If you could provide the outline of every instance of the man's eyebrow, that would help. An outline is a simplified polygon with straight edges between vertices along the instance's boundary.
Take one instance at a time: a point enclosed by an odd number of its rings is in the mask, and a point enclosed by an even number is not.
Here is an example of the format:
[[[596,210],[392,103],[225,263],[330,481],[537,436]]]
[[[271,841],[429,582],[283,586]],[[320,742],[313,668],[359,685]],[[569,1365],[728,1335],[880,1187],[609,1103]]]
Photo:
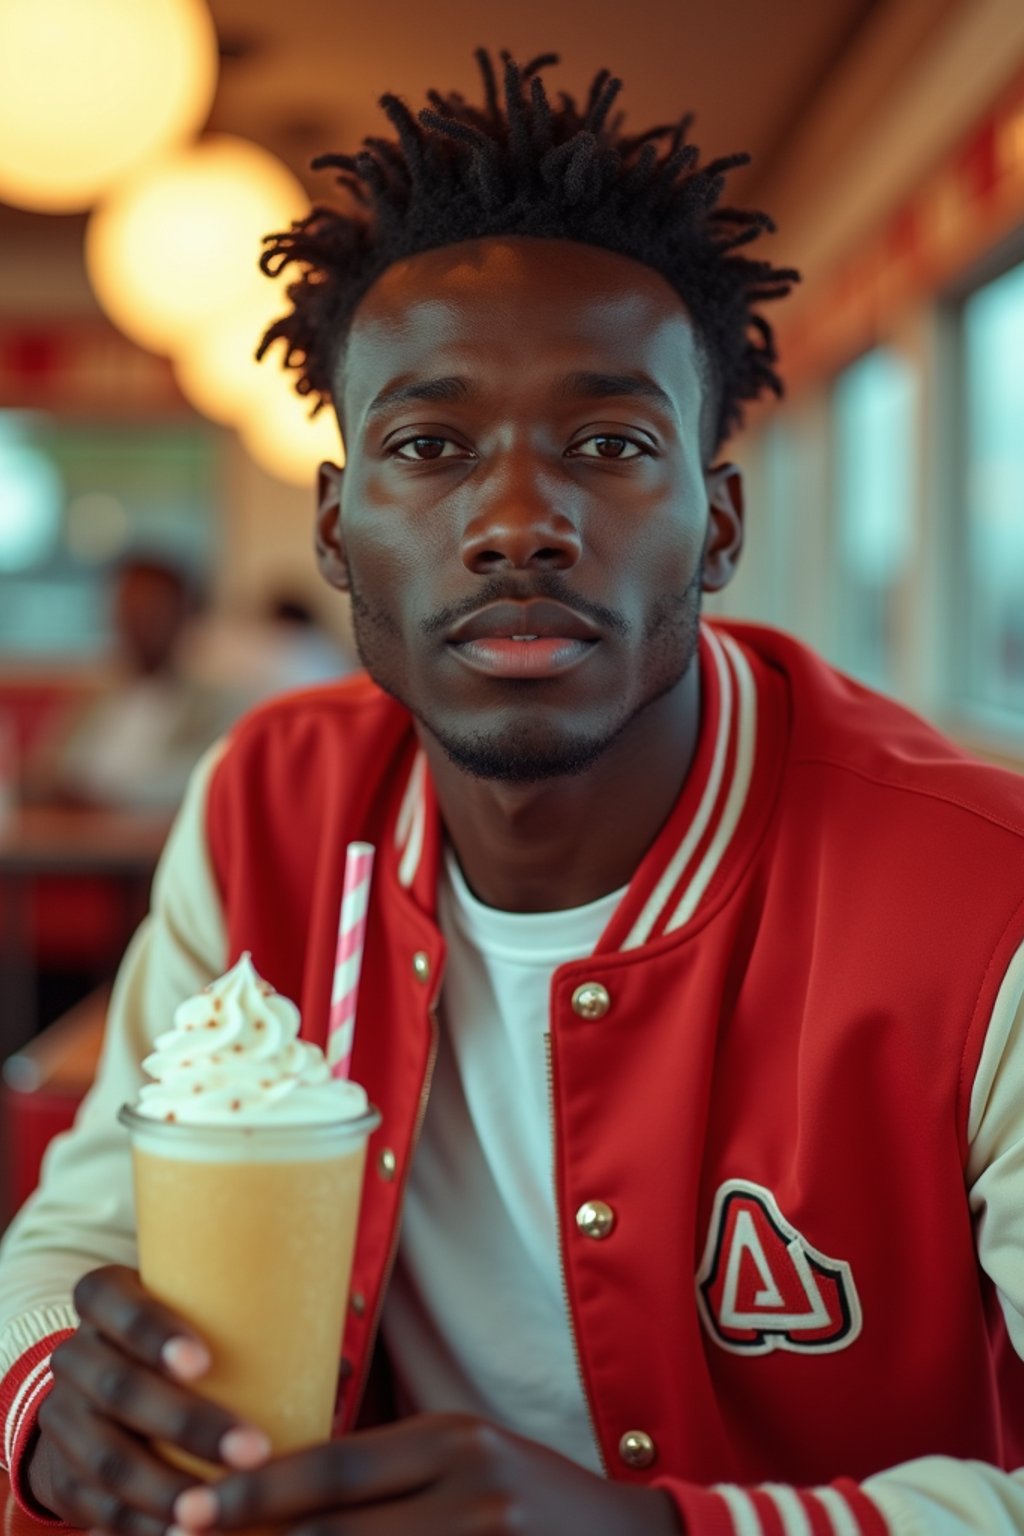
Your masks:
[[[647,399],[672,415],[677,415],[675,404],[665,390],[645,375],[579,371],[562,378],[555,390],[556,399],[595,399],[622,396]],[[366,420],[370,419],[394,407],[413,401],[448,403],[462,402],[472,397],[473,388],[470,380],[460,375],[449,375],[387,387],[378,393],[367,409]]]
[[[387,410],[410,401],[431,401],[443,403],[452,403],[468,398],[472,391],[469,380],[461,376],[446,376],[386,387],[378,393],[367,409],[366,419],[369,420]]]
[[[647,399],[673,416],[677,414],[675,403],[664,389],[646,375],[582,371],[571,374],[561,381],[556,391],[557,397],[575,399],[595,399],[623,396]]]

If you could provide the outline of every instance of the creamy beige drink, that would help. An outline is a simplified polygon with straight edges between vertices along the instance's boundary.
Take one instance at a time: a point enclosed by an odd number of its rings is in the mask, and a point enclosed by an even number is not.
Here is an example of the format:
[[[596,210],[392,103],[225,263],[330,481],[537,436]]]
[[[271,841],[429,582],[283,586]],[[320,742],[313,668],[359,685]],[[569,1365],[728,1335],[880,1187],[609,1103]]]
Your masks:
[[[120,1113],[132,1132],[140,1270],[145,1287],[193,1326],[211,1350],[213,1364],[196,1389],[266,1430],[276,1453],[321,1441],[330,1436],[367,1138],[380,1120],[357,1085],[332,1078],[320,1047],[298,1040],[299,1010],[261,981],[246,954],[229,973],[176,1010],[173,1029],[162,1036],[142,1066],[155,1080],[141,1088],[138,1106]]]

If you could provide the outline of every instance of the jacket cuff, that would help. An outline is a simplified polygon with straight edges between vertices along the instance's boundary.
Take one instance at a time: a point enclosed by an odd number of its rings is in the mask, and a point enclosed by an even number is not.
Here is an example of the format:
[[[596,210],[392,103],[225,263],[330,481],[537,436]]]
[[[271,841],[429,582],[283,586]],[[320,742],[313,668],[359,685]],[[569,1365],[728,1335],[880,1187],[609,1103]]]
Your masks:
[[[58,1344],[73,1334],[74,1329],[65,1329],[47,1335],[29,1347],[14,1363],[0,1382],[0,1432],[2,1436],[3,1462],[9,1470],[12,1494],[19,1508],[37,1521],[57,1530],[72,1530],[71,1526],[38,1504],[29,1489],[27,1477],[27,1452],[34,1441],[39,1407],[53,1385],[50,1363],[51,1353]]]
[[[682,1519],[684,1531],[700,1532],[700,1536],[890,1536],[890,1529],[877,1506],[853,1480],[841,1479],[822,1487],[804,1488],[772,1483],[750,1486],[720,1484],[706,1487],[669,1478],[658,1478],[650,1485],[662,1489],[674,1499]]]

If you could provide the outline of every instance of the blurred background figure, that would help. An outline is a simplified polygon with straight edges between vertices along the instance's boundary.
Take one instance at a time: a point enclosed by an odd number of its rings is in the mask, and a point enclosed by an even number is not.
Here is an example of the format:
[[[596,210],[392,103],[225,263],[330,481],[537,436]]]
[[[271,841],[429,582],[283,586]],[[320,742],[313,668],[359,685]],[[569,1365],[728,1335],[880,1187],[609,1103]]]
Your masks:
[[[197,582],[184,568],[155,556],[137,555],[122,560],[113,573],[111,603],[116,648],[108,680],[90,700],[71,706],[48,732],[23,769],[22,792],[27,801],[172,810],[178,803],[195,760],[236,716],[244,702],[240,688],[215,687],[189,674],[183,663],[186,636],[201,604]]]
[[[189,666],[208,687],[253,706],[275,694],[337,681],[357,668],[353,642],[329,633],[312,604],[296,592],[283,589],[261,599],[249,613],[208,612],[192,628],[187,648]]]
[[[267,611],[267,676],[274,692],[331,681],[353,670],[357,664],[321,627],[311,607],[298,596],[282,594],[270,600]]]

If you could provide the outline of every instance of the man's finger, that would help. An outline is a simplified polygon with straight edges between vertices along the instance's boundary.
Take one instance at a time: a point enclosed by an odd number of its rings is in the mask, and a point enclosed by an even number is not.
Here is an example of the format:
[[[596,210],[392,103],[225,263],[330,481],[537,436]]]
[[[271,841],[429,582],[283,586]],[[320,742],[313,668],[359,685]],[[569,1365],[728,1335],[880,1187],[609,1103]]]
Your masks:
[[[187,1380],[194,1380],[210,1367],[209,1349],[190,1326],[145,1291],[136,1272],[124,1266],[107,1266],[89,1272],[76,1285],[73,1298],[78,1315],[140,1362]]]
[[[335,1516],[321,1515],[307,1525],[299,1525],[289,1530],[289,1536],[397,1536],[456,1536],[470,1531],[475,1536],[494,1536],[515,1529],[503,1519],[501,1508],[467,1511],[454,1508],[449,1500],[430,1491],[420,1495],[413,1495],[398,1505],[381,1503],[339,1513]]]
[[[294,1522],[322,1512],[405,1497],[431,1487],[480,1433],[488,1433],[488,1427],[463,1416],[431,1414],[351,1435],[342,1440],[273,1459],[256,1471],[230,1474],[212,1487],[194,1488],[179,1496],[173,1509],[176,1523],[187,1530],[233,1530],[253,1524]]]
[[[210,1462],[240,1467],[256,1466],[271,1452],[268,1438],[255,1426],[243,1425],[227,1410],[127,1359],[110,1342],[88,1328],[80,1328],[73,1338],[53,1351],[51,1365],[56,1383],[68,1385],[83,1395],[104,1419],[113,1420],[139,1436],[161,1440]]]
[[[167,1528],[165,1521],[130,1506],[115,1493],[96,1487],[83,1478],[74,1464],[62,1458],[54,1457],[52,1508],[70,1524],[111,1533],[115,1536],[163,1536]]]
[[[82,1401],[55,1389],[46,1403],[45,1434],[68,1462],[81,1481],[101,1491],[113,1493],[137,1510],[151,1515],[165,1526],[170,1523],[175,1498],[194,1481],[190,1476],[173,1468],[159,1457],[148,1443],[131,1435],[110,1421],[100,1418]]]

